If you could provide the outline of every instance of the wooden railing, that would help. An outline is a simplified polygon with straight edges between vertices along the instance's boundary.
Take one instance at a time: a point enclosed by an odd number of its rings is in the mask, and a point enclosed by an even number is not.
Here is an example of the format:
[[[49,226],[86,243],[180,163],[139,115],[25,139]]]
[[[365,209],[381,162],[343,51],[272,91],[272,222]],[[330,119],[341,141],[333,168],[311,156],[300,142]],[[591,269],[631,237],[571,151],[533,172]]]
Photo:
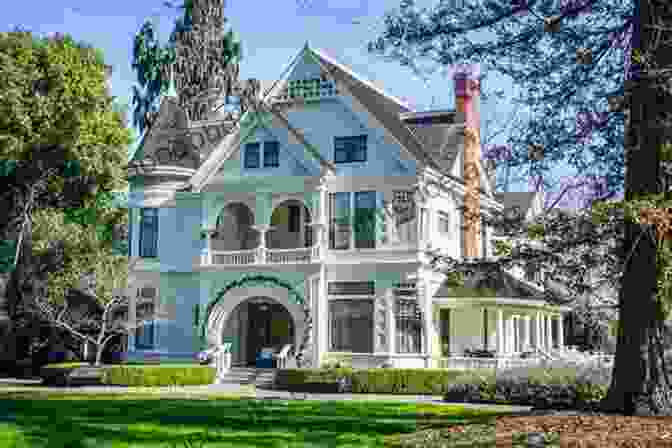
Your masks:
[[[251,250],[229,251],[212,251],[212,263],[216,265],[240,265],[255,264],[257,249]]]

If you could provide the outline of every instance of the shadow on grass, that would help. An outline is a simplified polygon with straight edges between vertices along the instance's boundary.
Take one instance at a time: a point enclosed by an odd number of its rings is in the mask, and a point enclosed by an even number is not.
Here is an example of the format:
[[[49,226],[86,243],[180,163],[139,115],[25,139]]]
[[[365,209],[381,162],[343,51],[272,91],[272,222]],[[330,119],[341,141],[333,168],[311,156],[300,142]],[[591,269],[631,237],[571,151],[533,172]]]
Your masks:
[[[476,411],[454,407],[407,403],[335,401],[330,402],[235,399],[200,400],[134,397],[111,398],[99,395],[69,397],[63,393],[59,396],[29,393],[0,394],[0,413],[6,416],[0,431],[14,431],[23,435],[29,447],[74,448],[93,446],[102,447],[178,447],[182,448],[241,447],[364,447],[383,446],[386,437],[396,434],[406,434],[429,428],[444,428],[454,424],[483,423],[493,424],[493,413],[483,415]],[[189,445],[185,440],[197,441]]]

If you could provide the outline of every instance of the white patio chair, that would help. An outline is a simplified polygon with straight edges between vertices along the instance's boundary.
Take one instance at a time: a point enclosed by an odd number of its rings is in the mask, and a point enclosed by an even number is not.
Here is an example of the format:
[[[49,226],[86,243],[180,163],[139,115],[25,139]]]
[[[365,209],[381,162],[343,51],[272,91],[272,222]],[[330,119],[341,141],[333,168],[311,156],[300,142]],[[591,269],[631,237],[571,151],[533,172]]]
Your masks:
[[[287,360],[290,351],[293,345],[290,344],[285,344],[277,354],[273,354],[273,359],[275,359],[277,363],[277,368],[286,368]]]

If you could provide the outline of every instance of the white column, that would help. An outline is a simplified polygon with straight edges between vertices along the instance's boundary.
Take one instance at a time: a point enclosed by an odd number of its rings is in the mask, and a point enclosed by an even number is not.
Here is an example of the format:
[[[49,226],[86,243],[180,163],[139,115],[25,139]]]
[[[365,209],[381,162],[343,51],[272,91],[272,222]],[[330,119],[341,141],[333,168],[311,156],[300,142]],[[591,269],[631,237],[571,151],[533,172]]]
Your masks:
[[[212,264],[212,234],[216,229],[207,229],[204,231],[206,243],[205,248],[205,253],[202,254],[202,263],[208,265]]]
[[[128,317],[131,330],[130,330],[128,338],[128,352],[135,351],[135,336],[136,334],[135,329],[137,325],[137,313],[136,311],[137,291],[135,288],[129,288],[129,306]]]
[[[394,316],[394,312],[395,300],[393,290],[392,288],[388,288],[385,294],[386,296],[387,308],[386,312],[387,330],[388,347],[389,355],[392,356],[396,351],[396,332],[395,328],[396,324]]]
[[[259,264],[266,264],[266,235],[268,231],[272,229],[272,226],[265,224],[260,225],[254,225],[253,228],[258,231],[260,235],[259,244],[257,251],[257,257],[256,262]]]
[[[507,321],[507,338],[506,336],[507,344],[507,351],[506,349],[507,354],[509,354],[514,351],[514,323],[513,316],[511,316]]]
[[[496,331],[497,347],[498,356],[504,353],[505,349],[504,324],[503,313],[503,309],[497,309],[497,327]]]
[[[531,318],[529,315],[525,315],[527,316],[524,316],[524,331],[523,348],[524,350],[528,350],[530,346],[531,342],[531,330],[532,332],[531,323]]]
[[[558,331],[558,345],[560,350],[564,352],[564,335],[563,322],[562,315],[559,315],[557,319]]]
[[[534,318],[534,342],[536,346],[542,349],[544,348],[544,335],[542,330],[543,328],[541,324],[541,313],[542,312],[538,311]]]
[[[431,288],[427,280],[419,279],[422,283],[422,287],[420,292],[423,296],[423,300],[422,304],[424,309],[423,310],[424,320],[423,324],[424,326],[425,352],[427,356],[426,359],[426,367],[430,369],[432,360],[431,358],[433,349],[432,344],[432,309],[433,311],[431,292]]]
[[[552,329],[552,324],[551,317],[550,315],[546,315],[546,321],[547,341],[547,346],[549,351],[552,350],[553,346]]]
[[[314,324],[319,326],[318,332],[317,349],[317,357],[316,355],[318,365],[321,365],[321,361],[327,350],[328,352],[329,342],[328,340],[329,336],[329,306],[327,294],[326,267],[322,264],[320,271],[318,294],[319,294],[316,301],[318,304],[318,308],[314,317]]]

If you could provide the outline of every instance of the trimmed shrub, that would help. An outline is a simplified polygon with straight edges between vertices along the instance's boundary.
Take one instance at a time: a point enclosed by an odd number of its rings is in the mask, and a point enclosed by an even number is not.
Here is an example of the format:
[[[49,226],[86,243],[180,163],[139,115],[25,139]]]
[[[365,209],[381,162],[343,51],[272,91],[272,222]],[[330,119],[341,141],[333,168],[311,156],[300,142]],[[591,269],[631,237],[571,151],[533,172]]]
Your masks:
[[[520,405],[530,405],[536,408],[551,408],[596,409],[599,402],[607,393],[611,373],[609,368],[591,366],[587,367],[567,367],[557,363],[554,367],[538,368],[516,368],[498,372],[497,376],[466,374],[458,378],[448,388],[444,396],[445,401],[470,402],[484,402]]]
[[[279,371],[276,380],[276,389],[299,390],[304,384],[313,383],[323,383],[336,384],[340,378],[344,378],[352,384],[352,393],[402,394],[441,395],[446,392],[448,385],[464,372],[460,371],[454,371],[442,369],[405,369],[381,368],[354,370],[350,368],[339,368],[337,369],[288,369]]]
[[[106,368],[102,380],[103,384],[112,385],[137,386],[173,386],[202,385],[213,384],[216,376],[216,371],[213,367],[193,365],[178,366],[172,365],[154,365],[150,366],[111,366]]]

